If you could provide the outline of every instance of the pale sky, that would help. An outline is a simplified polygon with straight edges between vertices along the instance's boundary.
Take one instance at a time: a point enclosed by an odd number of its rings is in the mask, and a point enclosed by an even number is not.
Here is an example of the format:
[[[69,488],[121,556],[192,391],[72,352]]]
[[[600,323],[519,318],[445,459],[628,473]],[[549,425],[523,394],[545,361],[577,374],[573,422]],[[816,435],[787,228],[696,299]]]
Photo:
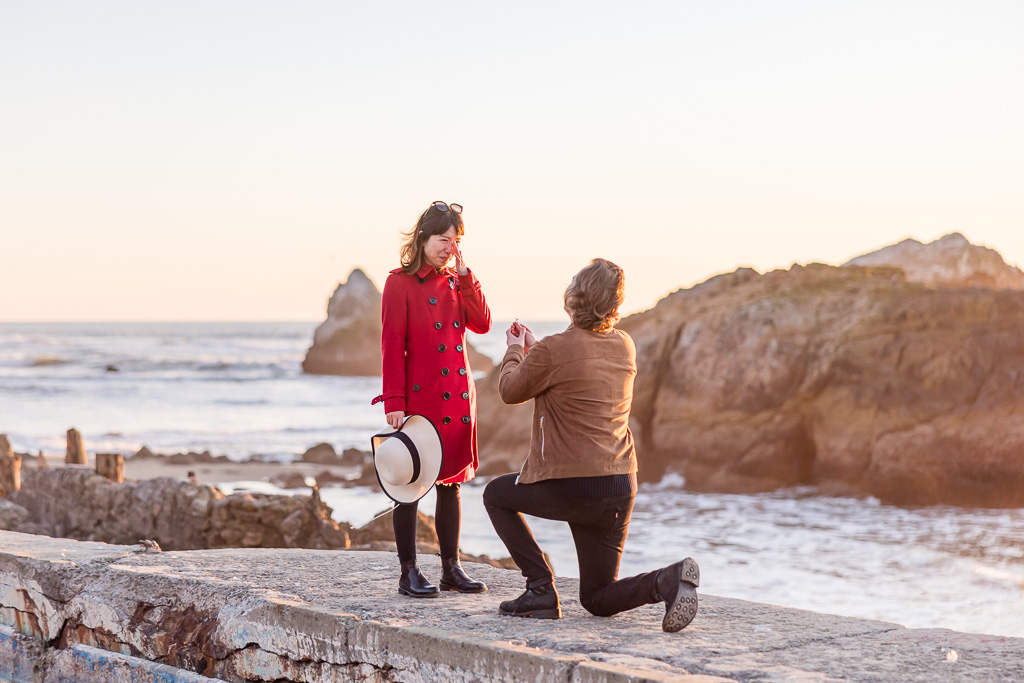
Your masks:
[[[440,3],[311,1],[49,2],[0,1],[0,321],[83,320],[320,320],[333,288],[359,266],[380,286],[398,260],[399,236],[434,199],[462,203],[467,230],[462,249],[488,295],[495,319],[559,319],[562,292],[574,272],[598,255],[627,270],[626,313],[649,308],[665,294],[743,265],[766,270],[815,261],[835,264],[910,236],[928,242],[954,230],[998,251],[1012,264],[1024,263],[1024,2],[1008,1],[748,1]]]

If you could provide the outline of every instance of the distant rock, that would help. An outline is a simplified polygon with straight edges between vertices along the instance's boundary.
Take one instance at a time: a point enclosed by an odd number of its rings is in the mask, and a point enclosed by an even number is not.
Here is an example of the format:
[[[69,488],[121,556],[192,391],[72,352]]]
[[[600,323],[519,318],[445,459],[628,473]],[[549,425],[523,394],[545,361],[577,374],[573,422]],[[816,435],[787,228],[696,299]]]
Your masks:
[[[332,445],[327,443],[320,443],[310,448],[301,456],[300,461],[303,462],[321,464],[339,464],[340,459]]]
[[[979,287],[995,289],[1024,290],[1024,272],[1006,263],[1000,254],[993,249],[971,244],[961,233],[952,233],[926,245],[912,238],[853,259],[843,265],[850,266],[890,266],[902,268],[908,281],[921,283],[931,287],[945,287],[954,288]]]
[[[310,374],[344,375],[349,376],[381,376],[380,340],[381,330],[381,293],[361,269],[353,270],[344,284],[339,284],[328,303],[327,319],[315,330],[313,343],[302,363],[303,371]],[[491,359],[477,352],[467,340],[467,351],[472,368],[477,371],[488,371],[493,365]]]
[[[637,343],[638,363],[631,426],[638,443],[641,479],[655,482],[670,470],[683,474],[689,489],[747,493],[811,484],[824,494],[874,496],[889,504],[1024,507],[1024,344],[1024,292],[980,287],[937,287],[907,280],[903,267],[809,265],[761,275],[745,268],[670,295],[650,310],[628,317],[620,325]],[[529,449],[530,405],[506,407],[497,396],[497,372],[478,382],[481,472],[517,471]]]
[[[145,459],[159,457],[144,444],[132,457],[138,459]]]

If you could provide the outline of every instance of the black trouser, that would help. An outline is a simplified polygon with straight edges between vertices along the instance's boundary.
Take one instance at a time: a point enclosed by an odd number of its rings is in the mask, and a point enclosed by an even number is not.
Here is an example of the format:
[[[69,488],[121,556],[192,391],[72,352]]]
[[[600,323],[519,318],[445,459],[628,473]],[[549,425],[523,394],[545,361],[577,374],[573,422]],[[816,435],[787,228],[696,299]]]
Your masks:
[[[435,525],[441,557],[447,559],[456,558],[458,554],[461,520],[460,484],[435,484],[436,500]],[[418,502],[398,505],[392,513],[396,543],[400,562],[404,563],[415,562],[416,556],[416,533]]]
[[[580,601],[585,609],[597,616],[610,616],[642,605],[660,602],[656,586],[657,570],[616,581],[635,494],[603,498],[590,498],[566,495],[560,491],[556,479],[530,484],[515,484],[517,474],[509,474],[494,479],[485,488],[483,501],[494,528],[531,586],[553,580],[553,574],[523,517],[523,513],[542,518],[568,522],[575,544],[579,564],[580,584]]]

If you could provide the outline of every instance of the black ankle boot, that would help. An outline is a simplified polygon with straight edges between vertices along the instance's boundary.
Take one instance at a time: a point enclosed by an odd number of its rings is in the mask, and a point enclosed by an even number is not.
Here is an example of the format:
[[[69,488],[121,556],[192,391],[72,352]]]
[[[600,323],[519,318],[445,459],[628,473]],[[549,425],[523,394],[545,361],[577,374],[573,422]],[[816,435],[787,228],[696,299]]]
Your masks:
[[[556,590],[552,580],[547,579],[535,582],[528,581],[526,590],[517,599],[501,602],[499,609],[500,613],[507,616],[522,617],[529,617],[541,619],[560,619],[562,615]]]
[[[442,577],[440,581],[440,590],[455,591],[462,593],[481,593],[486,591],[487,587],[485,583],[470,578],[464,571],[457,556],[450,558],[441,558],[442,569]]]
[[[420,571],[415,561],[410,562],[403,562],[401,566],[401,574],[399,582],[399,592],[400,594],[418,598],[425,598],[438,597],[440,593],[439,589],[428,582]]]
[[[696,588],[699,584],[699,567],[691,557],[659,570],[656,586],[658,599],[666,603],[666,612],[661,625],[664,632],[677,632],[687,626],[696,616],[698,605]]]

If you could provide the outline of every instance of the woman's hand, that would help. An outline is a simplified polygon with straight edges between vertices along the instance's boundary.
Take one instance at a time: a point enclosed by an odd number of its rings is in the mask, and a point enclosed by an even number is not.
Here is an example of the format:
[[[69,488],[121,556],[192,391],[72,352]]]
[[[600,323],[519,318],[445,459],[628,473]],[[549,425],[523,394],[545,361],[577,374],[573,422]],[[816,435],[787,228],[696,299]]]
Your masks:
[[[455,241],[452,247],[452,252],[455,258],[456,270],[459,276],[463,276],[467,275],[469,271],[461,251],[459,242]]]
[[[386,414],[386,421],[394,430],[399,430],[403,424],[405,415],[404,411],[394,411]]]
[[[515,321],[506,332],[506,336],[507,346],[518,345],[524,346],[524,352],[527,344],[525,342],[527,332],[525,327],[516,321]]]
[[[536,344],[537,340],[534,334],[531,329],[524,325],[520,325],[525,331],[525,339],[524,337],[525,344],[524,349],[527,354],[535,343]]]

